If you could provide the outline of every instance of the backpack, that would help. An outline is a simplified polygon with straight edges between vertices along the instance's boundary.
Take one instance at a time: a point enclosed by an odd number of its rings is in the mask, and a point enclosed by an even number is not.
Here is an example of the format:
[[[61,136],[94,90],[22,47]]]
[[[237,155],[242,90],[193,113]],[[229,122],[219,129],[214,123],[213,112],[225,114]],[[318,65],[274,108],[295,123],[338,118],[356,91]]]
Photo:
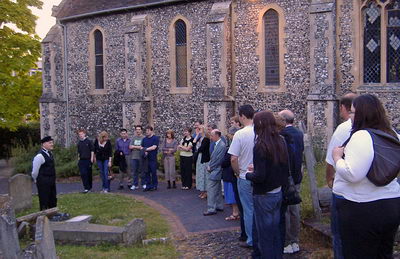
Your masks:
[[[371,136],[373,142],[374,156],[373,161],[367,175],[367,177],[371,182],[377,186],[384,186],[388,184],[392,181],[398,176],[400,169],[400,141],[395,137],[380,130],[368,128],[364,130],[367,130]]]

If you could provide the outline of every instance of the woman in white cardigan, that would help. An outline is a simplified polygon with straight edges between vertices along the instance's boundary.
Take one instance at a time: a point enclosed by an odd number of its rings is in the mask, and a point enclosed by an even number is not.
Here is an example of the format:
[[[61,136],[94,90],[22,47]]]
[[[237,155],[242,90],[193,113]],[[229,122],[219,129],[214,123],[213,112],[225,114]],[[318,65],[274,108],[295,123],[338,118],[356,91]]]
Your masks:
[[[365,128],[372,128],[381,130],[398,138],[398,136],[391,128],[382,104],[376,96],[366,94],[358,97],[354,100],[351,110],[353,125],[350,139],[345,147],[334,148],[333,155],[336,167],[336,173],[332,192],[343,198],[338,200],[337,206],[339,221],[339,228],[342,241],[344,258],[392,258],[394,240],[396,232],[400,223],[400,186],[396,178],[385,186],[378,187],[368,180],[367,175],[374,157],[374,152],[372,138]]]

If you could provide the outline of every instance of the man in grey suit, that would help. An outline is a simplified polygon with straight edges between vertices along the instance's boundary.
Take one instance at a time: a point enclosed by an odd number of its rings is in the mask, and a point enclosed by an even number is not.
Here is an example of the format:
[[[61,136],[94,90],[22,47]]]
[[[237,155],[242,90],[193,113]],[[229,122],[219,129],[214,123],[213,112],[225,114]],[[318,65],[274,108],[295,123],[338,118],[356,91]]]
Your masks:
[[[219,211],[223,210],[224,203],[222,193],[221,179],[222,175],[222,170],[221,165],[225,155],[226,151],[226,144],[222,141],[221,137],[221,133],[218,129],[214,129],[211,133],[211,137],[212,145],[215,145],[210,157],[209,165],[207,169],[209,174],[207,182],[207,211],[202,214],[205,216],[215,215]]]

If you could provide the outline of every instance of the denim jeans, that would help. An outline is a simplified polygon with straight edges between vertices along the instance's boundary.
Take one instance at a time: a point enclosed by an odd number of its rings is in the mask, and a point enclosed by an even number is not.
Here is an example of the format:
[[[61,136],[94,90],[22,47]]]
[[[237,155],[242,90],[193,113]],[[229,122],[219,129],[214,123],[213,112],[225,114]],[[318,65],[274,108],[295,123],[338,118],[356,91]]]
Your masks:
[[[141,182],[142,186],[143,185],[145,184],[145,180],[143,174],[142,166],[142,162],[141,159],[132,159],[132,167],[131,165],[133,180],[133,185],[137,187],[139,184],[139,176],[141,180]]]
[[[332,194],[331,215],[331,230],[333,238],[333,245],[334,259],[344,259],[342,247],[342,242],[340,237],[339,228],[338,214],[337,207],[337,199],[340,199],[335,196],[335,194]]]
[[[239,178],[237,183],[238,185],[238,189],[241,203],[242,203],[244,218],[245,229],[247,237],[247,241],[246,241],[248,245],[253,246],[253,239],[252,234],[253,226],[252,228],[253,222],[253,209],[254,211],[253,202],[253,195],[252,193],[253,189],[250,181],[248,180],[243,179]]]
[[[110,188],[108,178],[108,164],[109,160],[97,160],[97,164],[99,168],[100,172],[100,174],[102,181],[102,189],[105,190],[110,191]]]
[[[269,193],[262,195],[253,195],[254,203],[254,208],[253,243],[255,250],[253,254],[253,258],[265,258],[278,259],[283,257],[282,248],[282,243],[279,223],[280,223],[281,212],[280,211],[282,199],[282,193],[281,191],[277,193]],[[256,251],[260,253],[256,255]]]
[[[157,161],[155,160],[151,160],[146,158],[144,161],[143,165],[144,169],[144,173],[146,182],[146,188],[156,188],[158,187],[157,168]]]

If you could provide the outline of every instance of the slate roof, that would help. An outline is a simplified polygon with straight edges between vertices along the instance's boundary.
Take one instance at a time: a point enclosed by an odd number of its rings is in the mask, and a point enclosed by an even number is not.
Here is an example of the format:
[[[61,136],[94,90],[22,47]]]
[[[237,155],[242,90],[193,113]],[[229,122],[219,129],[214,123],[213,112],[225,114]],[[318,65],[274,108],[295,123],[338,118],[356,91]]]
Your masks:
[[[78,16],[78,17],[88,15],[94,12],[102,12],[123,11],[124,8],[129,9],[144,7],[154,6],[166,4],[170,4],[184,1],[189,2],[192,0],[63,0],[60,4],[58,10],[53,14],[56,18],[61,20],[70,18]]]

